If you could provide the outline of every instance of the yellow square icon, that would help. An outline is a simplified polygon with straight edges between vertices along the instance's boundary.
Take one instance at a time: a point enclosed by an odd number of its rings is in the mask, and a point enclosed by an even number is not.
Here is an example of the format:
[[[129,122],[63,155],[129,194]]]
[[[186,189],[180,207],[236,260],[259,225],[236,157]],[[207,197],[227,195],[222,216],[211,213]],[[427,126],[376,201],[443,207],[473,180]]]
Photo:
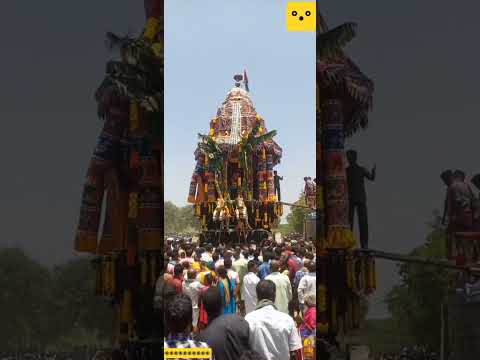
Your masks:
[[[288,2],[286,9],[286,21],[287,31],[315,31],[316,27],[316,2]]]

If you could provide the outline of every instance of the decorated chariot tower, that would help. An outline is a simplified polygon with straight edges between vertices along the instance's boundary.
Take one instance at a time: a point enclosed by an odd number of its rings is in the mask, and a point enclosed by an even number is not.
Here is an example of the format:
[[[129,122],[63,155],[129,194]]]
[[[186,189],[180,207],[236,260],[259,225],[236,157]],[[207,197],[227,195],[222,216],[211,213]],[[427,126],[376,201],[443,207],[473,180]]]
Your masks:
[[[120,59],[107,62],[105,79],[96,92],[97,110],[104,123],[89,163],[84,185],[74,247],[76,251],[94,255],[93,263],[96,273],[95,293],[109,301],[115,311],[114,342],[118,345],[126,346],[153,335],[159,321],[155,316],[153,300],[155,284],[162,270],[163,252],[163,142],[162,138],[163,124],[163,0],[145,0],[146,20],[143,32],[138,37],[118,36],[111,33],[107,34],[109,44],[120,52]]]
[[[275,194],[273,169],[281,161],[282,149],[273,139],[277,131],[268,131],[264,120],[256,111],[248,89],[248,81],[245,75],[235,75],[235,85],[227,94],[226,98],[217,111],[216,115],[210,122],[210,129],[207,135],[199,135],[199,141],[195,154],[196,166],[191,179],[188,200],[194,206],[195,214],[200,220],[204,233],[213,232],[225,232],[242,233],[246,237],[253,231],[269,231],[282,214],[282,205],[278,202]]]

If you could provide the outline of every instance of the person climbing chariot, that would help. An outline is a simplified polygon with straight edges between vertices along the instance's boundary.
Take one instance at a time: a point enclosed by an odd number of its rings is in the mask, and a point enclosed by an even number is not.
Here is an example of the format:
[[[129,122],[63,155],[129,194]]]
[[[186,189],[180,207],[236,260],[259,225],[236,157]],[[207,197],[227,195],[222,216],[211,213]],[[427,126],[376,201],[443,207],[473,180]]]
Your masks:
[[[357,152],[353,150],[348,150],[346,153],[347,160],[349,165],[346,169],[348,187],[349,209],[349,220],[351,228],[353,231],[355,212],[357,213],[359,223],[360,241],[362,248],[368,248],[369,233],[368,232],[368,221],[367,198],[365,187],[365,178],[373,182],[376,177],[376,166],[374,166],[370,172],[365,168],[357,164]]]

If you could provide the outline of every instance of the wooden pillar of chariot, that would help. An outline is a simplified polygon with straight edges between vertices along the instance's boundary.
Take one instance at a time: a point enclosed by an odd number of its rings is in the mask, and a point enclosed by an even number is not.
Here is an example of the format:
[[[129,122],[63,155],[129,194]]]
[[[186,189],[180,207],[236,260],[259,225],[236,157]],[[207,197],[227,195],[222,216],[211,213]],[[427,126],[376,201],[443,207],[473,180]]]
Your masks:
[[[95,254],[94,264],[96,275],[95,293],[105,298],[114,306],[117,316],[114,332],[115,343],[124,345],[151,336],[155,319],[153,304],[155,283],[161,271],[163,235],[163,143],[161,135],[163,130],[163,0],[147,0],[145,4],[147,20],[142,34],[136,38],[118,36],[108,33],[108,39],[113,47],[120,51],[120,61],[108,61],[106,77],[95,95],[98,105],[98,114],[105,121],[88,168],[83,191],[79,222],[75,240],[75,251]]]
[[[194,154],[196,163],[191,180],[187,202],[193,204],[195,216],[199,217],[203,232],[232,232],[240,235],[245,239],[253,230],[269,231],[282,215],[283,209],[275,194],[273,169],[281,161],[282,149],[273,139],[277,131],[267,131],[265,120],[256,112],[248,87],[246,73],[242,75],[234,75],[235,85],[229,92],[215,115],[211,120],[208,134],[200,135],[198,145]]]
[[[376,286],[375,262],[373,257],[356,251],[356,241],[350,228],[348,212],[349,207],[348,186],[346,179],[345,140],[361,129],[366,127],[368,122],[368,114],[372,104],[373,84],[343,51],[341,47],[355,36],[355,24],[349,23],[341,25],[330,31],[318,10],[317,41],[317,171],[317,242],[318,256],[317,299],[319,312],[317,328],[319,336],[335,336],[340,332],[347,333],[358,326],[361,315],[361,299],[375,290]]]

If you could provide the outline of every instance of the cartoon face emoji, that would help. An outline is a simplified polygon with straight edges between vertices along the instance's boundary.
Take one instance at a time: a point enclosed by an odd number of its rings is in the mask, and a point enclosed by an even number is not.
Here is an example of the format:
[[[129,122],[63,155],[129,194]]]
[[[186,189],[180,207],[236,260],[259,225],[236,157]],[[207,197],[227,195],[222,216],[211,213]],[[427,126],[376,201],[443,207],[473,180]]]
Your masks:
[[[316,25],[316,2],[288,2],[286,9],[286,17],[287,31],[315,31]]]

